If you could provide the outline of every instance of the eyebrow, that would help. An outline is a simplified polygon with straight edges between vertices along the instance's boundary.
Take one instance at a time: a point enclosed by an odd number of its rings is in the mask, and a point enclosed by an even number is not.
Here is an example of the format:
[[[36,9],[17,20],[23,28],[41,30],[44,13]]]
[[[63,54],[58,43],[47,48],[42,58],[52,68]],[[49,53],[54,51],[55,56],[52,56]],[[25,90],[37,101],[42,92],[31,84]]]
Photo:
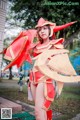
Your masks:
[[[45,26],[39,27],[37,29],[38,31],[42,28],[48,27],[46,24]]]

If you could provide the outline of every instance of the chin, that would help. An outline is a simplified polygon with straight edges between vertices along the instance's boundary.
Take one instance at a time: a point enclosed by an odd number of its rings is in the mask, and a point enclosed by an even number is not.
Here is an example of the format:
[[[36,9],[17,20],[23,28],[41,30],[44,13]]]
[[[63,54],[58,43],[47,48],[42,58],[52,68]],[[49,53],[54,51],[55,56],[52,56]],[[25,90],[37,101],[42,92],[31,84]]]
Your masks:
[[[42,37],[43,40],[46,40],[48,38],[46,37]]]

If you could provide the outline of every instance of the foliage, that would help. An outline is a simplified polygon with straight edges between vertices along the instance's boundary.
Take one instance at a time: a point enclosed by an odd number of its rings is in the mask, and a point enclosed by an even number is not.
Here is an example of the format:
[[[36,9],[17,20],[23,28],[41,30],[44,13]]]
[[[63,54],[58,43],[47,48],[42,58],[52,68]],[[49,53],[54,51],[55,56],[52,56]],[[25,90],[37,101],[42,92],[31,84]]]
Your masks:
[[[78,23],[71,27],[66,30],[66,32],[69,31],[72,33],[76,31],[79,27],[80,18],[80,14],[77,12],[80,11],[80,1],[78,0],[77,1],[77,2],[74,0],[72,2],[68,0],[66,0],[66,2],[63,1],[58,1],[58,2],[55,0],[54,1],[53,3],[53,0],[43,0],[37,1],[39,0],[34,0],[34,3],[33,0],[21,0],[23,1],[19,0],[9,0],[12,2],[13,6],[12,5],[11,10],[15,11],[16,15],[15,13],[15,19],[20,20],[20,21],[24,20],[24,24],[23,27],[25,28],[29,27],[28,28],[34,27],[36,24],[36,23],[40,17],[42,17],[49,20],[50,21],[56,22],[57,25],[65,24],[65,23],[77,20],[78,22]],[[70,3],[71,5],[68,4]],[[62,2],[62,5],[61,3]],[[54,5],[55,4],[57,5]]]

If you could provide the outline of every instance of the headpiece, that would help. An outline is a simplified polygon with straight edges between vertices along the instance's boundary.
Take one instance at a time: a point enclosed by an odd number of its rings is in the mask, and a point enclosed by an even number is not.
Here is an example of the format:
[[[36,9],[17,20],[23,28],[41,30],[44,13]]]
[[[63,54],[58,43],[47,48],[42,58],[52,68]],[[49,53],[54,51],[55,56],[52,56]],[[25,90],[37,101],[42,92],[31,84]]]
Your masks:
[[[50,37],[53,35],[53,30],[56,25],[55,23],[50,22],[46,20],[41,17],[38,22],[36,26],[34,27],[36,28],[41,27],[47,25],[49,25],[51,30],[49,38]]]

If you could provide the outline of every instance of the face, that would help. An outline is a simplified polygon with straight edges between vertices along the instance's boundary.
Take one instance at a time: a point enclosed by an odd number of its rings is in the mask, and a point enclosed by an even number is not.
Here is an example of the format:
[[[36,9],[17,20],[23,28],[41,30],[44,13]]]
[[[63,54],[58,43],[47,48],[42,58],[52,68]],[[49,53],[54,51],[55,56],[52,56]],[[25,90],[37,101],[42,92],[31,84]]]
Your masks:
[[[44,40],[50,39],[49,38],[49,30],[48,26],[43,26],[38,28],[38,33],[41,39],[42,38]]]

